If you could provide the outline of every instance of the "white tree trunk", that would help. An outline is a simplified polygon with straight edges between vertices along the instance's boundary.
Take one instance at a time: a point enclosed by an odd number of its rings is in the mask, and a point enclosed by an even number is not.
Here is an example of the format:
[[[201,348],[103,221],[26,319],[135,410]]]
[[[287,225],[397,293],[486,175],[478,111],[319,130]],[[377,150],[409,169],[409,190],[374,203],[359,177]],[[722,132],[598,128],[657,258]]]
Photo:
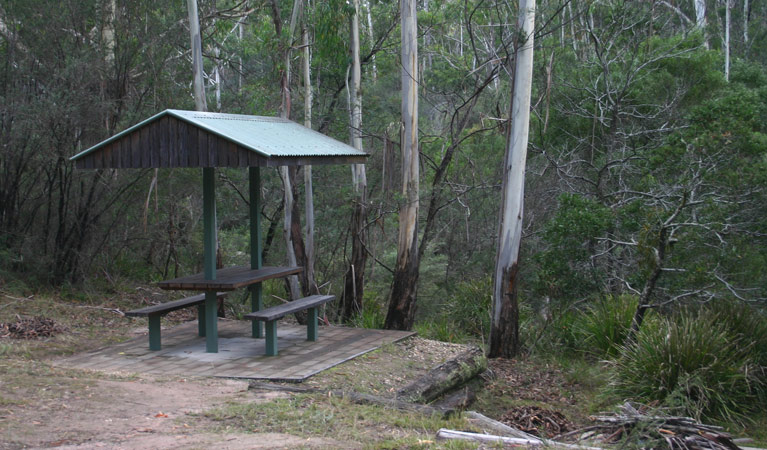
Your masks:
[[[729,81],[730,63],[730,39],[731,17],[731,4],[730,0],[725,0],[725,50],[725,67],[724,72],[726,81]]]
[[[749,0],[744,0],[743,7],[743,34],[744,44],[747,44],[749,39],[748,31],[749,21]]]
[[[190,36],[191,40],[193,73],[193,82],[195,105],[197,111],[207,111],[207,104],[204,90],[203,69],[199,20],[196,0],[187,0],[187,4],[189,19]]]
[[[352,242],[352,250],[348,268],[345,275],[344,294],[340,305],[341,318],[346,321],[361,312],[364,289],[364,275],[367,257],[365,247],[367,243],[367,235],[365,228],[367,205],[366,191],[367,187],[365,164],[352,164],[352,178],[355,195],[350,230]],[[360,19],[360,5],[359,0],[353,0],[353,5],[355,12],[351,19],[350,32],[352,63],[350,70],[351,74],[351,83],[347,85],[349,92],[350,124],[350,143],[356,149],[362,151],[363,145],[361,128],[362,124],[362,101],[361,78],[360,43],[359,23]]]
[[[109,0],[107,3],[107,8],[104,26],[102,30],[102,39],[106,53],[105,60],[108,64],[114,62],[115,36],[115,31],[114,24],[116,17],[116,12],[117,8],[116,4],[116,0]]]
[[[575,18],[573,14],[572,7],[572,2],[567,2],[567,10],[569,14],[570,20],[570,25],[571,37],[574,51],[577,57],[578,52],[578,48],[576,35],[575,30]]]
[[[706,5],[705,0],[693,0],[696,16],[696,27],[700,29],[703,33],[704,37],[704,45],[707,50],[709,47],[708,40],[706,30]]]
[[[399,228],[397,257],[390,301],[385,326],[389,329],[411,329],[414,319],[418,273],[418,250],[417,246],[419,199],[418,99],[418,84],[419,80],[418,67],[417,21],[415,0],[400,0],[401,20],[401,77],[402,83],[401,112],[402,118],[401,129],[402,189],[403,199],[399,209]]]
[[[216,59],[215,63],[216,63],[214,70],[215,86],[216,110],[217,112],[221,112],[222,107],[221,100],[221,69],[219,61],[220,50],[217,46],[214,51]]]
[[[371,10],[370,4],[368,0],[364,0],[364,5],[366,10],[367,22],[368,28],[367,29],[370,42],[371,46],[375,45],[374,31]],[[372,81],[375,83],[377,80],[377,73],[376,56],[374,53],[371,58],[372,77]]]
[[[286,244],[286,252],[289,266],[298,266],[292,233],[294,199],[289,168],[281,165],[279,171],[283,186],[284,219],[283,224],[283,234]],[[290,91],[291,75],[291,53],[298,15],[301,5],[301,0],[294,0],[289,28],[289,32],[284,55],[285,70],[281,84],[281,100],[280,116],[287,119],[290,115],[291,97]],[[293,300],[300,298],[300,290],[297,276],[289,276],[288,281],[291,298]],[[279,15],[275,12],[274,20],[276,24],[280,19]],[[274,11],[277,11],[277,0],[273,0]]]
[[[511,124],[504,161],[504,170],[498,248],[494,278],[493,305],[489,353],[491,357],[512,357],[518,352],[518,311],[516,294],[520,244],[522,234],[525,169],[528,143],[533,60],[535,8],[535,0],[519,0],[519,25],[521,40],[518,44],[516,52],[511,109]]]

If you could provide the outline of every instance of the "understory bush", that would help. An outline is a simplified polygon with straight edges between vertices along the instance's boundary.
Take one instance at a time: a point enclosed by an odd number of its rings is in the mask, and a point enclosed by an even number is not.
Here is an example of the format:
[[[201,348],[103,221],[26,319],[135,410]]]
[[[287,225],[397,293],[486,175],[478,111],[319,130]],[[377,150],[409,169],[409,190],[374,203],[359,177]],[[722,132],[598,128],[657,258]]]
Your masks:
[[[445,309],[450,321],[456,325],[462,333],[475,337],[485,337],[489,332],[491,319],[492,283],[491,277],[487,276],[479,279],[462,281],[457,284],[449,298]]]
[[[573,326],[578,347],[586,353],[601,357],[607,357],[612,358],[618,355],[630,328],[638,302],[635,296],[624,295],[617,297],[607,297],[589,306],[585,313],[578,315]]]
[[[642,327],[634,342],[626,342],[620,349],[620,354],[615,362],[611,390],[622,397],[645,402],[658,401],[667,406],[676,407],[686,414],[696,417],[720,418],[733,421],[746,419],[749,412],[760,407],[765,388],[765,379],[755,355],[755,341],[745,334],[734,333],[732,327],[728,325],[730,318],[719,317],[713,310],[692,311],[686,310],[672,317],[659,320],[657,326]]]

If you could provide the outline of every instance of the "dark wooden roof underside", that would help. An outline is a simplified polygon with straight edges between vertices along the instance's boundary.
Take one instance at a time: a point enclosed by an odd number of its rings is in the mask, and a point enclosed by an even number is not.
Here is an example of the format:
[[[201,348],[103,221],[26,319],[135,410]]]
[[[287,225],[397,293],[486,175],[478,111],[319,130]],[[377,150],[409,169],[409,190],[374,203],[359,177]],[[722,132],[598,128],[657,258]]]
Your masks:
[[[266,157],[206,130],[187,123],[172,116],[166,115],[132,132],[104,145],[96,151],[83,155],[75,160],[77,169],[136,168],[182,168],[205,167],[272,167],[281,166],[365,163],[365,158],[356,156],[292,156]]]

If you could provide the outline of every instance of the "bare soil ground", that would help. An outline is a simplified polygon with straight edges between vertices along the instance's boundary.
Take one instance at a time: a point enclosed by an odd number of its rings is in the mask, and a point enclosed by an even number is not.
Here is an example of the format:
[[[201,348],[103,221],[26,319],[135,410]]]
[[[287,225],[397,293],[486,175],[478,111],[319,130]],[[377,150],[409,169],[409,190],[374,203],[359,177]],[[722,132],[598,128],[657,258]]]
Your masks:
[[[95,297],[63,298],[59,295],[25,296],[6,292],[0,287],[0,448],[118,448],[122,449],[195,448],[477,448],[475,443],[434,441],[437,429],[444,428],[472,431],[472,426],[460,416],[445,420],[368,405],[356,405],[343,399],[321,395],[249,390],[247,382],[223,379],[163,377],[126,373],[105,373],[57,368],[48,363],[51,359],[126,340],[146,331],[145,321],[123,317],[121,312],[157,300],[159,294],[147,288],[128,293],[116,292],[112,298]],[[575,426],[585,423],[594,387],[582,381],[594,378],[577,376],[599,368],[564,368],[536,360],[492,360],[486,373],[473,384],[478,399],[471,408],[515,426],[536,424],[530,414],[541,416],[541,410],[555,412]],[[310,378],[303,384],[315,388],[353,391],[386,397],[435,366],[465,350],[466,346],[414,337],[362,356]],[[163,326],[171,326],[194,317],[184,310],[169,315]],[[552,434],[543,416],[541,434]]]
[[[223,379],[164,377],[125,373],[106,373],[58,368],[48,364],[53,358],[125,340],[145,331],[145,324],[123,317],[119,312],[135,306],[136,299],[121,299],[97,304],[74,302],[54,297],[18,297],[0,291],[0,352],[0,449],[31,448],[115,448],[138,449],[176,448],[349,448],[372,447],[403,448],[429,443],[442,421],[421,420],[403,413],[348,404],[338,399],[248,390],[248,382]],[[310,379],[307,384],[313,387],[342,388],[383,395],[391,393],[406,382],[462,350],[463,346],[415,338],[363,356]],[[180,315],[172,318],[167,325],[187,317]],[[326,423],[339,428],[335,432]]]

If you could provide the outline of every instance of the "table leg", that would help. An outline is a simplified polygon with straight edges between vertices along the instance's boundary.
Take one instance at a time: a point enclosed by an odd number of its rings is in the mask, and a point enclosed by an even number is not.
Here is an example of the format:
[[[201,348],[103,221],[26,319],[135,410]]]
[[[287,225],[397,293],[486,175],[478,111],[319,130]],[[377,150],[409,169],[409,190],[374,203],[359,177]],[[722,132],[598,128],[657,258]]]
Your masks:
[[[266,356],[278,356],[276,320],[271,321],[266,321]]]
[[[205,326],[206,348],[206,352],[211,353],[218,353],[217,316],[217,307],[218,305],[216,291],[205,291]]]
[[[161,350],[161,315],[151,315],[148,317],[149,325],[149,349],[153,351]]]
[[[307,320],[307,340],[312,341],[317,341],[318,337],[318,307],[313,307],[308,309]]]
[[[259,311],[263,309],[262,283],[258,283],[250,286],[251,304],[251,312]],[[252,338],[263,338],[263,326],[261,321],[257,320],[252,320]]]

